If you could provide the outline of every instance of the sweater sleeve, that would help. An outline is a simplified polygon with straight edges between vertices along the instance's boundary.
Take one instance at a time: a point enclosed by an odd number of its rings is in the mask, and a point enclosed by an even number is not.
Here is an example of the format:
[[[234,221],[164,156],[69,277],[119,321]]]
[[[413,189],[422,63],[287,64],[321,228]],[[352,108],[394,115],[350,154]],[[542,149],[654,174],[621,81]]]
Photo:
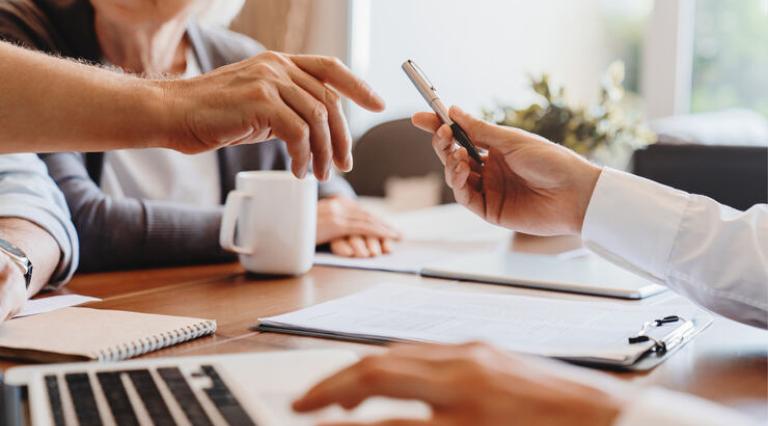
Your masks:
[[[89,176],[85,166],[83,153],[60,153],[43,156],[51,175],[64,193],[71,212],[73,221],[80,237],[80,247],[81,271],[96,271],[157,266],[164,266],[233,260],[234,256],[223,251],[219,244],[219,230],[221,219],[221,208],[203,208],[175,203],[127,198],[119,199],[107,196]]]

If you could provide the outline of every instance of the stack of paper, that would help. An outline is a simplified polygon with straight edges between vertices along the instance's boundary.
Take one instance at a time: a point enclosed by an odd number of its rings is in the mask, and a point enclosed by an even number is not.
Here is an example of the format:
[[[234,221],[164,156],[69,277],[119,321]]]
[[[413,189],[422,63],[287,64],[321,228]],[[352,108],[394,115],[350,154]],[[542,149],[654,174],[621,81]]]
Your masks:
[[[494,294],[436,290],[393,284],[382,284],[374,289],[298,311],[261,320],[258,329],[263,330],[376,342],[403,341],[454,343],[478,340],[488,342],[508,350],[574,360],[596,360],[623,365],[633,364],[651,347],[652,343],[629,345],[628,337],[636,335],[647,321],[674,315],[689,319],[697,318],[699,331],[712,321],[704,312],[690,304],[657,304],[650,306],[622,304],[611,302],[576,301]]]

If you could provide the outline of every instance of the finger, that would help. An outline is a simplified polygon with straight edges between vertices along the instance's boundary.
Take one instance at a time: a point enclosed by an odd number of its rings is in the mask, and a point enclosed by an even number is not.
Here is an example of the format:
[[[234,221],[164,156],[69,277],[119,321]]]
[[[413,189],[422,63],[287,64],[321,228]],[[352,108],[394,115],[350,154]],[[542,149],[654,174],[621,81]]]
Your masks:
[[[266,116],[270,117],[270,125],[273,135],[286,143],[288,153],[291,158],[291,168],[294,175],[300,178],[305,177],[308,169],[310,154],[309,138],[310,134],[309,127],[297,113],[285,104],[278,95],[269,106],[269,111],[264,111],[262,116]]]
[[[450,172],[451,180],[448,184],[451,188],[460,187],[466,184],[469,177],[472,172],[470,159],[467,150],[463,147],[458,149],[453,153],[449,162],[451,173]]]
[[[353,235],[367,237],[395,239],[399,238],[399,234],[389,229],[366,220],[346,220],[341,225],[335,226],[331,231],[325,230],[329,234],[325,236],[325,242],[341,238],[345,238]],[[321,243],[324,241],[317,241]]]
[[[443,124],[439,117],[435,114],[431,112],[417,112],[412,117],[412,122],[416,127],[429,133],[435,133],[439,127]]]
[[[346,238],[340,238],[330,242],[331,252],[336,255],[346,257],[352,257],[354,254],[354,250]]]
[[[373,90],[367,83],[353,74],[339,59],[331,57],[308,55],[289,55],[290,59],[300,68],[317,79],[332,86],[345,96],[363,108],[376,112],[384,111],[385,105],[384,100],[377,94]]]
[[[352,169],[353,163],[351,151],[352,141],[347,122],[344,115],[340,97],[336,91],[316,79],[297,66],[291,66],[289,69],[289,74],[294,82],[300,86],[320,102],[324,104],[327,111],[328,121],[333,147],[333,156],[336,166],[341,170],[346,172]]]
[[[439,363],[439,361],[452,361],[466,359],[469,354],[477,356],[486,353],[496,354],[499,351],[487,343],[476,341],[471,341],[466,343],[456,344],[432,343],[404,343],[394,344],[390,346],[390,354],[394,356],[412,359],[417,359],[430,362],[436,366],[445,365],[445,363]],[[512,355],[504,354],[505,357],[512,357]]]
[[[469,163],[469,156],[465,149],[461,148],[451,157],[446,166],[446,178],[448,185],[452,188],[456,202],[466,207],[475,214],[485,217],[485,204],[482,192],[482,182],[480,176],[472,172]]]
[[[482,160],[482,163],[478,163],[477,161],[470,161],[470,165],[473,172],[480,174],[482,173],[483,168],[483,164],[487,163],[489,160],[489,155],[487,151],[481,149],[480,151],[479,149],[479,154]]]
[[[521,130],[510,127],[504,127],[492,124],[486,121],[478,119],[468,114],[458,107],[454,106],[449,111],[450,117],[462,127],[467,133],[474,143],[481,147],[486,148],[494,147],[505,153],[516,146],[520,143],[524,143],[531,135]]]
[[[313,170],[316,177],[320,180],[327,180],[330,172],[330,163],[332,155],[331,139],[328,121],[328,113],[324,104],[320,102],[299,86],[291,84],[280,84],[278,90],[283,101],[301,116],[305,123],[309,124],[310,135],[309,139],[313,160]]]
[[[465,161],[461,154],[464,148],[459,148],[446,158],[445,171],[445,183],[452,189],[463,186],[471,170],[469,165],[469,161]]]
[[[457,392],[445,383],[446,378],[434,370],[430,362],[389,355],[368,357],[324,380],[312,388],[303,396],[294,402],[293,407],[296,411],[303,412],[316,410],[337,403],[346,408],[354,408],[369,397],[376,396],[385,396],[402,399],[419,399],[429,403],[442,405],[449,401],[450,394]]]
[[[452,132],[449,126],[443,124],[433,137],[432,142],[433,148],[443,165],[445,165],[447,157],[455,151],[456,145],[453,139]]]
[[[392,240],[388,239],[382,239],[381,241],[381,245],[383,254],[388,254],[392,253],[393,249],[393,244]]]
[[[372,257],[377,257],[382,255],[382,250],[380,240],[380,238],[367,236],[365,237],[366,245],[371,256]]]
[[[352,248],[354,253],[354,257],[362,258],[366,258],[370,257],[370,254],[363,238],[359,236],[349,236],[348,240]]]

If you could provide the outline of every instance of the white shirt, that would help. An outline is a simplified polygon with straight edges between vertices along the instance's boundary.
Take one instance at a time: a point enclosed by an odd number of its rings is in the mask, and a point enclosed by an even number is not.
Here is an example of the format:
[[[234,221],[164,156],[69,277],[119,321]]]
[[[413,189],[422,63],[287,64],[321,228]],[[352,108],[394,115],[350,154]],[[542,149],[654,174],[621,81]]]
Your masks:
[[[585,216],[582,234],[586,246],[607,259],[665,285],[711,311],[743,323],[768,329],[768,205],[758,205],[744,212],[721,205],[709,198],[678,191],[645,179],[606,168],[600,176]],[[673,392],[651,388],[638,396],[617,422],[619,426],[652,425],[734,425],[751,424],[748,419],[715,404]]]
[[[100,185],[104,193],[115,198],[132,198],[154,200],[163,200],[190,204],[198,206],[216,206],[221,204],[220,170],[216,151],[192,155],[183,154],[172,150],[159,148],[133,150],[117,150],[106,153],[102,179]],[[201,70],[191,49],[187,53],[187,68],[182,78],[190,78],[201,74]]]

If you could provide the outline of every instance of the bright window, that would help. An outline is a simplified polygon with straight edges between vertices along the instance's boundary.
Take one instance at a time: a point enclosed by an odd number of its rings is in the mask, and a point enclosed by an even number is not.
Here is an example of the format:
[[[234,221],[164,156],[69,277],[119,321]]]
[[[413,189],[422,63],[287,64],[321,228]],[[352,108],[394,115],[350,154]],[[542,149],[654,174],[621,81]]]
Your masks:
[[[691,111],[700,112],[734,108],[746,108],[756,110],[768,116],[768,0],[697,0],[695,10],[694,49],[691,103]]]

